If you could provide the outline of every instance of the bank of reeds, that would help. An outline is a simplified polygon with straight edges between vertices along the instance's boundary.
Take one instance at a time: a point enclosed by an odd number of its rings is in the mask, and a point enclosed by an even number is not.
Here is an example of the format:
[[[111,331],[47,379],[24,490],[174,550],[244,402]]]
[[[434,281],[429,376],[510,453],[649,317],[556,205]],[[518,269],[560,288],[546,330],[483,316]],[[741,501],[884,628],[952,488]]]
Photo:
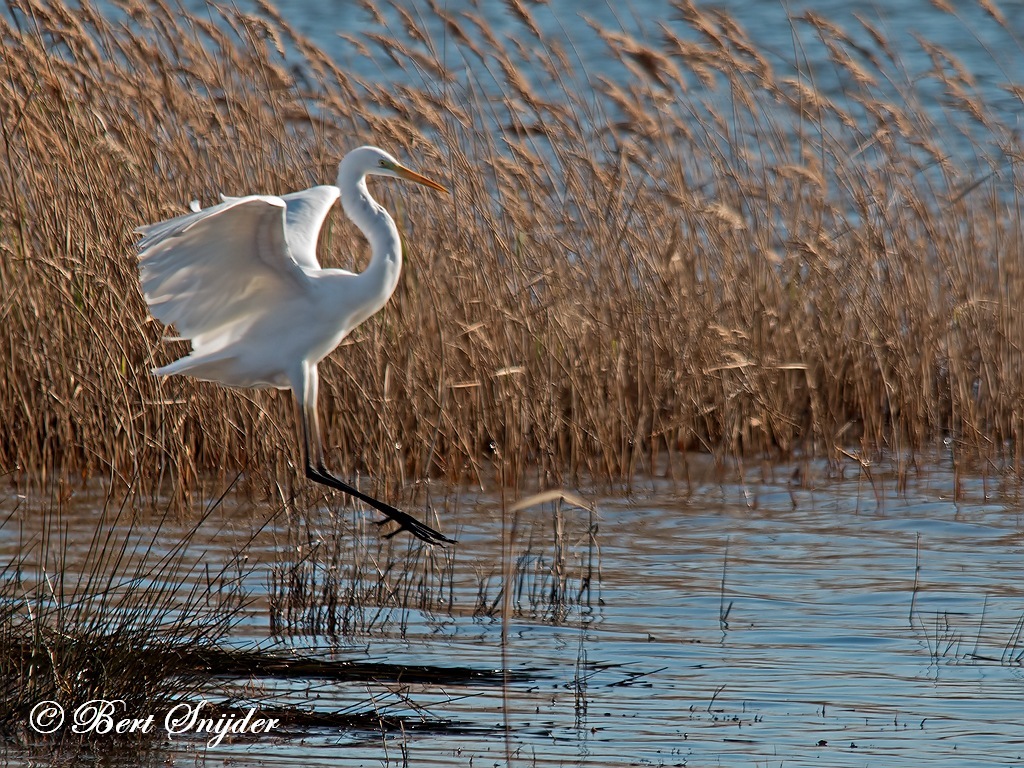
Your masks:
[[[506,482],[626,478],[695,448],[724,455],[912,455],[950,437],[961,455],[1020,467],[1024,393],[1019,138],[951,53],[922,40],[935,65],[929,73],[908,73],[885,34],[865,20],[857,40],[812,13],[794,19],[795,60],[770,59],[729,16],[676,0],[670,24],[651,23],[643,39],[601,28],[610,65],[630,78],[581,71],[571,50],[541,32],[527,4],[505,4],[519,25],[514,39],[497,32],[476,13],[367,5],[378,31],[347,39],[353,55],[378,61],[385,75],[375,82],[343,71],[264,4],[253,14],[214,10],[192,16],[156,0],[123,0],[107,19],[89,1],[9,0],[0,24],[4,52],[0,68],[0,469],[20,482],[101,473],[153,494],[168,481],[184,495],[212,471],[241,469],[262,490],[296,477],[289,398],[148,376],[148,369],[184,352],[147,313],[137,285],[132,229],[225,193],[282,192],[332,180],[340,155],[360,143],[374,142],[452,186],[453,198],[377,182],[372,189],[395,215],[406,242],[407,267],[395,299],[322,366],[322,413],[333,466],[387,480],[389,496],[425,477],[477,481],[499,463]],[[323,263],[361,269],[367,249],[339,212],[332,216],[322,242]]]
[[[205,562],[200,552],[187,552],[195,534],[208,515],[170,547],[161,542],[162,525],[143,526],[133,519],[126,503],[108,500],[98,515],[92,537],[86,541],[71,541],[69,530],[82,531],[80,520],[71,525],[64,519],[63,500],[55,497],[38,513],[43,521],[36,534],[15,530],[23,510],[6,508],[0,524],[0,535],[18,541],[17,553],[0,571],[0,731],[9,737],[75,740],[73,709],[98,700],[118,701],[123,709],[114,713],[121,718],[133,713],[162,713],[176,703],[199,695],[215,673],[202,655],[220,652],[220,643],[232,628],[244,603],[242,559],[217,565]],[[66,708],[64,719],[45,710],[52,701]]]

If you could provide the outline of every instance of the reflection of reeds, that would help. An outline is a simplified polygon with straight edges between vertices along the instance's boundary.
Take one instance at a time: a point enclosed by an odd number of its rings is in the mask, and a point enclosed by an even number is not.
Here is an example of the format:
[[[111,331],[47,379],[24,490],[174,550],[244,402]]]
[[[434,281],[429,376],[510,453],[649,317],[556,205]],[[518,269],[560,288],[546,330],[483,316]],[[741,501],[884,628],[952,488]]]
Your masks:
[[[575,476],[624,478],[695,447],[721,453],[811,451],[838,459],[843,449],[913,451],[950,435],[963,455],[1021,463],[1024,272],[1020,269],[1019,140],[952,53],[922,39],[932,70],[907,74],[893,44],[867,21],[854,37],[811,12],[793,20],[797,59],[788,66],[768,57],[727,14],[677,2],[683,23],[650,25],[644,40],[600,28],[610,58],[634,74],[621,80],[580,71],[558,39],[543,39],[526,3],[508,4],[522,22],[518,40],[505,39],[471,10],[433,26],[398,9],[382,9],[378,31],[348,42],[355,50],[407,71],[407,82],[366,82],[342,70],[263,5],[262,17],[227,12],[214,22],[156,2],[123,4],[130,24],[108,22],[87,2],[74,10],[59,0],[10,1],[0,24],[5,54],[0,69],[0,414],[0,468],[18,468],[21,483],[48,475],[138,477],[140,495],[153,495],[166,479],[183,495],[212,470],[242,466],[258,491],[293,477],[293,441],[286,398],[149,377],[148,368],[182,352],[147,315],[135,281],[132,227],[180,212],[192,197],[208,204],[218,192],[282,191],[330,180],[340,154],[362,141],[384,145],[451,183],[452,201],[377,185],[407,239],[408,268],[395,301],[322,369],[324,421],[333,462],[401,486],[430,475],[458,481],[483,476],[499,453],[507,483]],[[325,263],[361,267],[364,251],[351,225],[334,216],[322,242]]]

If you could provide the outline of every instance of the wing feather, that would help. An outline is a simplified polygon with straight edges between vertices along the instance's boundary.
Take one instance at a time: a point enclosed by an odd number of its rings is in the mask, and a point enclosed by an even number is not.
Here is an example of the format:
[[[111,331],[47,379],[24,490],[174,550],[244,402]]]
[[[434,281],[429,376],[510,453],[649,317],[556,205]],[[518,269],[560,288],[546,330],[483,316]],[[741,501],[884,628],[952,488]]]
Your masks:
[[[286,202],[282,198],[270,196],[252,196],[232,199],[221,204],[137,229],[142,238],[138,241],[140,277],[146,300],[154,317],[167,324],[174,324],[183,337],[191,338],[195,349],[211,344],[214,339],[232,337],[231,329],[251,321],[262,308],[274,306],[301,293],[305,286],[306,276],[291,254],[285,235]]]
[[[320,270],[321,266],[317,256],[317,246],[321,228],[331,208],[340,197],[340,188],[329,185],[322,185],[280,196],[286,205],[285,234],[292,257],[299,266],[307,269]],[[222,201],[228,202],[240,199],[221,195]]]

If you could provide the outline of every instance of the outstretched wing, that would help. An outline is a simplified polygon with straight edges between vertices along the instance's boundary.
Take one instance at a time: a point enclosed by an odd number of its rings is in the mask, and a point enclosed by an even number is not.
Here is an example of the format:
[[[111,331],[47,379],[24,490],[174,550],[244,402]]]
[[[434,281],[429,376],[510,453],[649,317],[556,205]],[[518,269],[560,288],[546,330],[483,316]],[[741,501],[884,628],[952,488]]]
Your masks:
[[[174,324],[182,336],[192,339],[194,348],[252,316],[302,293],[306,286],[306,277],[292,256],[285,235],[285,200],[272,196],[251,196],[232,199],[218,205],[136,229],[143,236],[138,243],[140,278],[146,300],[154,317],[167,324]]]
[[[281,196],[286,205],[285,236],[293,259],[300,267],[316,270],[320,269],[316,251],[321,228],[331,208],[341,195],[337,186],[322,185]],[[222,195],[221,199],[227,203],[240,199]]]

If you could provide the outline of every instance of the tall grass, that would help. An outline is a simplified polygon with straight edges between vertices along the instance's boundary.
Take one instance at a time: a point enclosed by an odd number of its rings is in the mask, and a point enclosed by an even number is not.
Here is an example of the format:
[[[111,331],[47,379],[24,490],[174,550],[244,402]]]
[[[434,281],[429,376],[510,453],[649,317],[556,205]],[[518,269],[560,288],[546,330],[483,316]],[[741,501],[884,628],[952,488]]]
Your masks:
[[[395,6],[366,4],[378,30],[347,41],[354,53],[406,71],[402,81],[372,82],[346,73],[262,2],[258,14],[214,10],[193,16],[158,1],[123,0],[109,19],[87,1],[10,0],[0,23],[4,52],[0,68],[0,469],[22,485],[78,475],[121,478],[150,495],[171,487],[184,498],[211,472],[245,469],[248,482],[265,491],[296,478],[290,402],[274,393],[236,392],[186,380],[156,381],[147,370],[187,351],[148,315],[137,285],[132,229],[225,193],[280,192],[330,181],[345,150],[372,141],[451,185],[453,199],[378,183],[372,189],[395,215],[405,239],[407,267],[397,296],[322,366],[322,412],[332,465],[381,479],[392,495],[426,477],[479,481],[498,464],[507,483],[555,482],[567,476],[613,481],[680,461],[685,450],[776,456],[913,455],[951,437],[960,455],[1020,468],[1024,393],[1019,138],[949,52],[922,40],[935,68],[913,79],[885,34],[864,21],[857,40],[812,13],[794,19],[794,60],[775,64],[728,15],[677,0],[674,25],[652,23],[642,38],[599,27],[610,58],[634,76],[617,80],[581,70],[561,41],[544,36],[525,3],[506,3],[520,24],[513,40],[471,11],[455,14],[434,5],[420,17]],[[324,263],[360,269],[367,255],[358,233],[336,212],[321,243]],[[841,89],[818,87],[826,73]]]
[[[169,547],[162,540],[162,522],[151,527],[139,525],[125,503],[108,498],[97,518],[91,539],[76,542],[69,538],[69,531],[83,532],[81,521],[66,521],[62,498],[52,498],[35,511],[42,521],[36,533],[12,530],[25,510],[5,509],[0,534],[17,542],[17,553],[0,571],[0,732],[32,738],[30,713],[43,702],[57,702],[70,709],[97,699],[120,700],[128,712],[164,712],[174,704],[202,692],[212,676],[209,666],[195,663],[195,657],[221,650],[219,644],[237,621],[246,598],[241,585],[245,575],[244,556],[218,566],[206,562],[199,552],[187,552],[200,523]],[[52,738],[69,736],[67,728]]]

